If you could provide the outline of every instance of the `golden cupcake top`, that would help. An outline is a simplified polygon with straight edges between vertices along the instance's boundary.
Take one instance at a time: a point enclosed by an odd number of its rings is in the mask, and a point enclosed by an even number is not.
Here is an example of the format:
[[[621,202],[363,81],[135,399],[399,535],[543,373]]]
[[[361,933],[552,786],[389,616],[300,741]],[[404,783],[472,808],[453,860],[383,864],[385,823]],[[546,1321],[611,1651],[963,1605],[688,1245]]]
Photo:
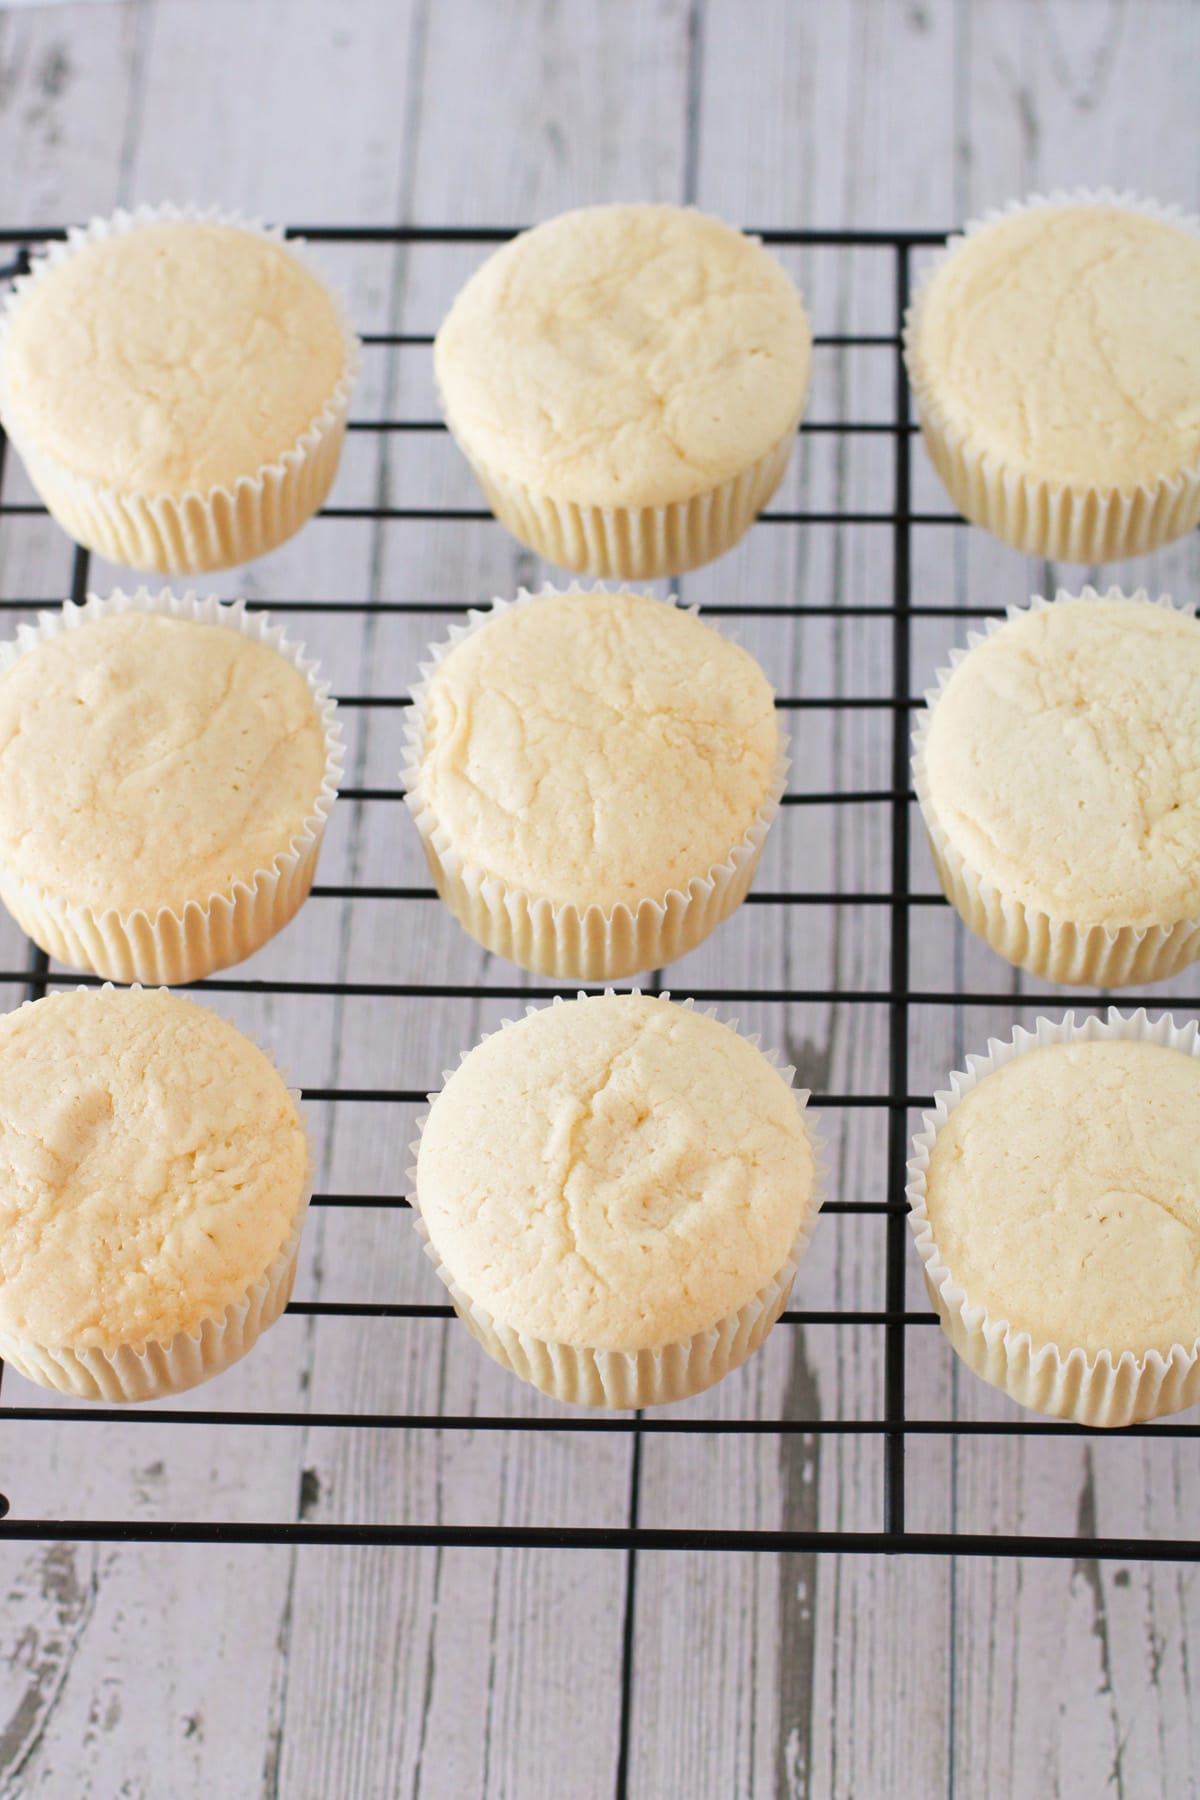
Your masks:
[[[1191,1347],[1200,1337],[1200,1058],[1153,1043],[1102,1039],[1043,1047],[1021,1054],[983,1078],[953,1109],[934,1142],[927,1178],[927,1212],[939,1256],[971,1304],[1029,1334],[1035,1347],[1054,1342],[1064,1356],[1076,1345],[1088,1352],[1168,1352],[1176,1342]]]
[[[418,1148],[417,1185],[421,1217],[446,1273],[503,1325],[575,1347],[632,1351],[685,1339],[738,1310],[781,1271],[801,1229],[814,1189],[814,1157],[796,1098],[780,1073],[753,1045],[710,1017],[659,998],[629,994],[585,999],[539,1010],[485,1040],[467,1056],[435,1100]]]
[[[924,749],[926,798],[935,820],[968,865],[1005,895],[1058,919],[1085,925],[1151,927],[1200,916],[1200,624],[1192,615],[1135,598],[1066,599],[1018,614],[966,653],[932,706]]]
[[[644,594],[575,591],[501,608],[451,649],[430,677],[424,699],[424,734],[412,799],[427,810],[461,857],[531,895],[581,907],[658,900],[726,860],[774,793],[781,742],[770,686],[754,658],[691,614]]]
[[[302,834],[321,792],[327,755],[323,722],[304,674],[275,649],[236,630],[142,611],[98,617],[40,642],[0,673],[0,869],[73,904],[148,912],[206,902],[266,869]]]
[[[68,472],[117,489],[176,496],[234,485],[280,459],[319,418],[346,370],[347,340],[335,303],[322,283],[286,248],[261,234],[223,223],[159,219],[89,243],[35,279],[14,313],[0,349],[0,396],[5,426],[18,441],[52,457]]]
[[[579,208],[522,234],[491,256],[461,290],[435,340],[435,370],[448,423],[467,453],[503,475],[578,506],[655,507],[684,501],[733,477],[771,450],[798,423],[809,376],[811,335],[799,294],[785,271],[760,244],[701,212],[666,205],[622,204]]]
[[[164,1342],[238,1301],[283,1250],[293,1230],[306,1187],[306,1138],[295,1104],[270,1060],[240,1032],[211,1012],[165,991],[103,989],[56,994],[0,1017],[0,1331],[49,1348],[112,1350],[148,1340]]]
[[[1200,236],[1162,219],[1115,204],[1071,203],[1033,206],[991,222],[959,241],[920,294],[913,316],[908,355],[919,402],[1001,465],[1053,485],[1129,489],[1200,466]]]

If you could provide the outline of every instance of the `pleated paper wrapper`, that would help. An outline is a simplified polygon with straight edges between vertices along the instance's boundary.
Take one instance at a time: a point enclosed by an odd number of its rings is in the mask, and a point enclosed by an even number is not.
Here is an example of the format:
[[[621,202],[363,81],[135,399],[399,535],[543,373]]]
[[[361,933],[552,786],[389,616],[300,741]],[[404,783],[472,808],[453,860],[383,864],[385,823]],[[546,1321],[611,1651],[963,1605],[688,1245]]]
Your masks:
[[[913,1141],[907,1190],[911,1225],[930,1300],[956,1352],[974,1372],[1030,1410],[1089,1426],[1113,1428],[1177,1412],[1200,1400],[1200,1341],[1135,1354],[1130,1350],[1092,1352],[1065,1342],[1034,1344],[1030,1333],[989,1312],[957,1283],[936,1244],[927,1208],[927,1177],[934,1144],[957,1104],[988,1075],[1028,1051],[1053,1045],[1116,1039],[1157,1044],[1193,1056],[1200,1054],[1196,1021],[1179,1026],[1167,1015],[1152,1020],[1144,1010],[1126,1016],[1113,1009],[1103,1018],[1094,1015],[1078,1022],[1070,1013],[1060,1022],[1039,1018],[1032,1031],[1017,1027],[1010,1041],[989,1040],[986,1055],[966,1057],[966,1071],[951,1073],[949,1089],[936,1093],[934,1111],[923,1116],[923,1128]]]
[[[52,243],[36,257],[30,274],[17,278],[0,317],[0,415],[47,510],[77,543],[124,567],[167,574],[199,573],[238,565],[265,554],[299,530],[325,500],[338,468],[350,401],[360,363],[360,347],[339,294],[329,284],[304,243],[231,211],[162,205],[121,211],[69,230],[65,240]],[[4,382],[5,338],[12,322],[42,280],[89,246],[146,226],[165,222],[192,222],[227,226],[273,243],[302,265],[333,301],[344,346],[343,371],[324,404],[299,438],[275,459],[227,484],[178,494],[156,494],[110,485],[75,473],[41,447],[13,413]]]
[[[535,595],[521,589],[513,602],[496,598],[488,612],[471,611],[467,625],[452,627],[448,639],[430,647],[405,717],[405,758],[402,772],[408,809],[415,820],[438,893],[467,931],[482,946],[533,972],[561,979],[593,982],[619,979],[671,963],[708,937],[741,904],[749,890],[785,788],[789,765],[787,736],[780,731],[778,754],[767,794],[740,839],[721,862],[697,870],[684,889],[677,888],[607,909],[554,901],[511,884],[463,855],[421,794],[421,775],[430,680],[451,650],[509,608],[586,590],[546,586]]]
[[[918,347],[922,306],[934,276],[969,238],[1000,221],[1029,210],[1070,205],[1121,206],[1200,236],[1200,219],[1135,195],[1104,190],[1053,191],[991,211],[951,238],[923,275],[905,319],[904,340],[906,365],[927,451],[952,500],[965,517],[1020,550],[1049,559],[1097,564],[1147,553],[1191,531],[1200,521],[1200,463],[1130,487],[1055,483],[1009,465],[993,451],[980,447],[970,430],[951,419]]]
[[[122,1404],[158,1399],[180,1393],[223,1372],[247,1353],[262,1334],[283,1314],[292,1292],[301,1241],[313,1185],[315,1162],[309,1125],[300,1105],[300,1091],[287,1089],[306,1136],[306,1170],[294,1222],[283,1247],[239,1297],[217,1312],[163,1341],[148,1339],[109,1350],[42,1345],[8,1332],[0,1332],[0,1358],[32,1382],[80,1399]]]
[[[304,660],[303,646],[290,643],[265,613],[248,613],[242,603],[141,589],[131,595],[118,591],[106,598],[90,597],[82,607],[68,602],[60,612],[39,614],[36,625],[20,627],[16,640],[0,645],[0,673],[58,634],[80,629],[92,622],[129,613],[145,613],[228,629],[273,649],[304,676],[325,737],[325,764],[321,783],[299,831],[280,847],[270,864],[225,891],[198,894],[177,906],[154,910],[105,908],[74,902],[19,876],[0,860],[0,899],[27,934],[56,960],[115,981],[171,986],[192,981],[247,957],[283,927],[298,910],[312,886],[325,824],[336,797],[344,753],[336,706],[315,662]]]
[[[551,1397],[571,1404],[616,1409],[666,1405],[704,1391],[745,1362],[760,1347],[786,1306],[797,1268],[808,1246],[823,1200],[825,1172],[818,1116],[808,1109],[808,1090],[794,1090],[813,1160],[812,1186],[799,1230],[782,1267],[737,1310],[688,1338],[634,1351],[585,1348],[540,1338],[502,1322],[463,1289],[443,1263],[421,1216],[416,1161],[409,1171],[413,1221],[426,1253],[463,1323],[493,1360]],[[763,1054],[791,1088],[795,1072],[791,1066],[779,1068],[775,1052]],[[419,1160],[420,1136],[410,1148]],[[426,1113],[416,1122],[421,1133],[428,1117]],[[498,1029],[505,1030],[518,1021],[506,1019]],[[759,1038],[739,1032],[757,1048]],[[736,1032],[737,1021],[721,1021]]]
[[[579,505],[536,490],[490,465],[459,442],[494,515],[515,537],[543,559],[566,569],[600,578],[643,580],[675,576],[713,561],[740,541],[783,481],[800,421],[799,413],[784,435],[759,459],[733,477],[686,500],[656,507],[624,508]]]
[[[1195,606],[1163,597],[1153,602],[1143,590],[1128,596],[1115,587],[1101,595],[1088,586],[1075,596],[1060,590],[1052,602],[1036,595],[1027,607],[1009,606],[1005,617],[986,621],[982,632],[968,631],[966,649],[952,649],[948,666],[937,670],[937,685],[925,694],[926,705],[917,718],[912,739],[912,770],[914,785],[942,888],[964,922],[1007,961],[1055,983],[1112,989],[1155,982],[1173,975],[1200,956],[1200,918],[1192,917],[1157,926],[1109,926],[1055,916],[1003,892],[968,861],[951,840],[931,796],[925,752],[933,714],[950,679],[965,658],[1009,621],[1066,601],[1131,600],[1193,614]]]

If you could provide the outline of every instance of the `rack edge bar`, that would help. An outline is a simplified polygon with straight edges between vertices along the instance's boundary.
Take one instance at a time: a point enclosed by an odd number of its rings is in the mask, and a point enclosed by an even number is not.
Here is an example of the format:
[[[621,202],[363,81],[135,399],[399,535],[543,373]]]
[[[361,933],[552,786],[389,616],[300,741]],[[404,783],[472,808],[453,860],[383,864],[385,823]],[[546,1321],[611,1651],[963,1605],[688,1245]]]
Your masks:
[[[578,1549],[649,1552],[660,1551],[982,1556],[1077,1559],[1081,1555],[1105,1561],[1200,1562],[1200,1543],[1186,1541],[985,1534],[728,1530],[666,1530],[643,1527],[529,1527],[235,1522],[82,1520],[9,1520],[0,1521],[0,1540],[237,1544],[290,1546],[303,1544],[347,1547],[531,1549]]]

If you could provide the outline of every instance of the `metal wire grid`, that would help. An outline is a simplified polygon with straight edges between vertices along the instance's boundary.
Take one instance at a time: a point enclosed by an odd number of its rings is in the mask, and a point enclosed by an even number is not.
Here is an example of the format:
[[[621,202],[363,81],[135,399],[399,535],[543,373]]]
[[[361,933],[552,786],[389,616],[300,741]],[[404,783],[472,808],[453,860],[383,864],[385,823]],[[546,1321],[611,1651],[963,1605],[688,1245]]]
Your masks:
[[[399,1431],[618,1433],[632,1436],[627,1518],[623,1527],[471,1526],[264,1521],[21,1519],[0,1494],[0,1539],[609,1549],[626,1552],[626,1677],[630,1676],[637,1552],[657,1550],[924,1553],[1200,1561],[1200,1541],[908,1530],[905,1518],[905,1445],[911,1437],[1099,1435],[1065,1423],[1031,1418],[991,1421],[908,1418],[904,1399],[907,1333],[937,1326],[935,1314],[906,1308],[907,1207],[904,1196],[910,1109],[931,1104],[931,1096],[909,1094],[909,1012],[915,1005],[955,1005],[964,997],[955,992],[915,990],[910,983],[909,918],[914,908],[945,905],[941,897],[913,892],[910,880],[909,728],[913,622],[917,617],[986,618],[990,609],[912,603],[912,527],[963,523],[954,512],[914,512],[911,501],[911,421],[900,334],[908,301],[912,252],[945,242],[941,233],[763,230],[768,245],[808,248],[869,248],[891,258],[894,324],[889,333],[817,335],[817,345],[890,349],[894,364],[894,407],[890,422],[805,421],[803,434],[878,434],[893,444],[892,506],[888,511],[768,510],[759,525],[873,525],[890,527],[892,546],[891,604],[712,605],[705,614],[886,618],[892,621],[891,693],[854,698],[784,697],[777,703],[788,711],[882,709],[891,719],[891,787],[786,794],[784,806],[883,803],[891,810],[891,886],[882,892],[751,892],[747,904],[885,906],[891,911],[887,989],[672,987],[701,1002],[885,1003],[888,1017],[888,1093],[813,1095],[819,1108],[884,1108],[887,1114],[887,1199],[830,1199],[827,1213],[878,1215],[886,1235],[886,1302],[882,1310],[798,1309],[783,1313],[782,1325],[876,1325],[884,1332],[883,1416],[878,1419],[704,1419],[579,1413],[550,1418],[470,1415],[53,1407],[0,1404],[0,1420],[92,1424],[140,1419],[162,1425]],[[883,1447],[883,1516],[878,1530],[656,1529],[639,1523],[642,1438],[676,1434],[765,1436],[876,1435]],[[404,999],[530,999],[527,986],[256,980],[220,973],[201,984],[213,991]],[[292,227],[287,235],[348,244],[495,244],[513,236],[512,228],[402,227]],[[291,601],[269,601],[272,613],[462,614],[467,604],[391,601]],[[391,1319],[448,1319],[449,1305],[291,1301],[290,1314]],[[328,506],[323,516],[343,519],[487,521],[483,508]],[[96,978],[50,971],[45,953],[30,944],[25,968],[0,971],[0,985],[21,986],[27,999],[41,998],[50,986],[94,983]],[[424,902],[435,897],[431,886],[316,884],[314,897]],[[306,1088],[313,1102],[425,1102],[421,1089]],[[59,229],[7,228],[0,238],[14,253],[0,280],[24,270],[31,249],[65,234]],[[435,419],[351,420],[350,432],[435,432],[445,428]],[[404,1199],[319,1192],[313,1206],[402,1208]],[[1200,1424],[1167,1422],[1107,1435],[1200,1439]],[[403,798],[399,787],[345,787],[343,801],[386,804]],[[430,334],[373,333],[363,341],[380,346],[429,346]],[[81,603],[88,589],[89,553],[75,550],[71,597]],[[342,707],[400,707],[403,696],[338,696]],[[37,504],[2,502],[0,518],[43,513]],[[1013,1006],[1013,995],[970,993],[972,1005]],[[0,612],[24,612],[42,602],[0,598]],[[1152,996],[1121,996],[1126,1006],[1153,1005]],[[0,433],[0,483],[7,449]]]

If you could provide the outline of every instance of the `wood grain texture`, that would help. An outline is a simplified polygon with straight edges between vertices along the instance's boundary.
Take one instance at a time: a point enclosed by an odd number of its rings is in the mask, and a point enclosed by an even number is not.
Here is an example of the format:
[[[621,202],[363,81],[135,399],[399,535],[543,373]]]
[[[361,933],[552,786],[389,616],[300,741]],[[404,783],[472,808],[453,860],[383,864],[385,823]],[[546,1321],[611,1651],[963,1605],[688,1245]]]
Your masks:
[[[1180,1796],[1200,1792],[1200,1725],[1187,1649],[1199,1623],[1192,1571],[1157,1566],[799,1557],[620,1556],[609,1553],[277,1551],[7,1545],[0,1549],[0,1800],[28,1796],[500,1797],[609,1796],[617,1779],[627,1595],[633,1593],[627,1793],[642,1800],[737,1796]],[[847,0],[352,0],[128,0],[0,13],[0,211],[5,222],[70,219],[132,199],[203,198],[294,221],[518,222],[605,197],[687,198],[742,224],[942,227],[1037,185],[1130,185],[1196,206],[1200,190],[1194,87],[1200,11],[1186,0]],[[624,1523],[634,1491],[643,1524],[873,1528],[882,1522],[881,1445],[875,1436],[645,1437],[635,1469],[627,1436],[163,1427],[148,1415],[117,1426],[0,1425],[0,1486],[31,1515]],[[909,1454],[910,1523],[919,1528],[1187,1535],[1195,1530],[1193,1445],[925,1438]],[[452,1323],[291,1318],[188,1406],[556,1417],[556,1407],[504,1378]],[[492,523],[325,521],[260,563],[212,584],[258,599],[483,601],[551,575]],[[426,1087],[513,1004],[213,995],[307,1084]],[[315,899],[246,974],[510,985],[514,972],[475,948],[438,904]],[[665,978],[683,987],[888,989],[887,908],[748,906]],[[729,557],[679,584],[689,603],[889,604],[894,570],[887,527],[759,527]],[[1001,965],[941,908],[913,909],[913,985],[965,999],[912,1011],[909,1088],[928,1092],[969,1049],[1060,997]],[[879,1418],[883,1402],[883,1332],[849,1326],[779,1329],[750,1367],[680,1410],[697,1418]],[[886,696],[893,674],[887,618],[746,618],[733,627],[786,695]],[[297,1293],[341,1300],[441,1298],[402,1213],[350,1208],[314,1212]],[[871,1003],[730,1006],[818,1090],[880,1094],[887,1085],[887,1008]],[[771,890],[874,892],[889,881],[888,807],[787,808],[771,838],[760,883]],[[364,329],[427,332],[479,255],[476,247],[329,248]],[[1041,567],[972,530],[930,526],[913,532],[913,593],[946,605],[992,605],[1090,573]],[[333,497],[343,504],[475,505],[470,477],[447,439],[356,433]],[[396,693],[445,619],[343,612],[296,621],[344,694]],[[325,1190],[401,1193],[414,1107],[315,1105]],[[866,710],[794,713],[793,787],[832,791],[891,785],[890,718]],[[888,439],[805,436],[779,505],[886,512],[894,500]],[[820,332],[892,330],[891,252],[816,250],[791,259]],[[882,1219],[826,1218],[797,1283],[796,1304],[870,1310],[885,1302]],[[340,804],[321,868],[327,882],[424,882],[420,852],[398,806]],[[810,419],[887,420],[895,402],[891,351],[817,349]],[[960,1370],[938,1331],[908,1332],[908,1408],[915,1417],[1009,1418],[1007,1403]],[[70,586],[71,550],[50,522],[31,517],[0,529],[0,596],[49,601]],[[825,1117],[832,1192],[882,1198],[888,1153],[882,1113],[846,1108]],[[369,348],[355,416],[431,416],[436,402],[424,348]],[[397,713],[347,712],[355,784],[392,784],[401,752]],[[1112,572],[1124,584],[1195,591],[1200,553],[1192,541]],[[964,633],[941,618],[913,626],[914,691]],[[915,502],[942,511],[945,497],[918,451]],[[20,967],[21,939],[0,917],[0,967]],[[913,834],[915,884],[933,888],[926,848]],[[19,466],[8,468],[4,496],[29,497]],[[40,1397],[6,1373],[5,1400]],[[1194,1006],[1194,978],[1162,991]]]

